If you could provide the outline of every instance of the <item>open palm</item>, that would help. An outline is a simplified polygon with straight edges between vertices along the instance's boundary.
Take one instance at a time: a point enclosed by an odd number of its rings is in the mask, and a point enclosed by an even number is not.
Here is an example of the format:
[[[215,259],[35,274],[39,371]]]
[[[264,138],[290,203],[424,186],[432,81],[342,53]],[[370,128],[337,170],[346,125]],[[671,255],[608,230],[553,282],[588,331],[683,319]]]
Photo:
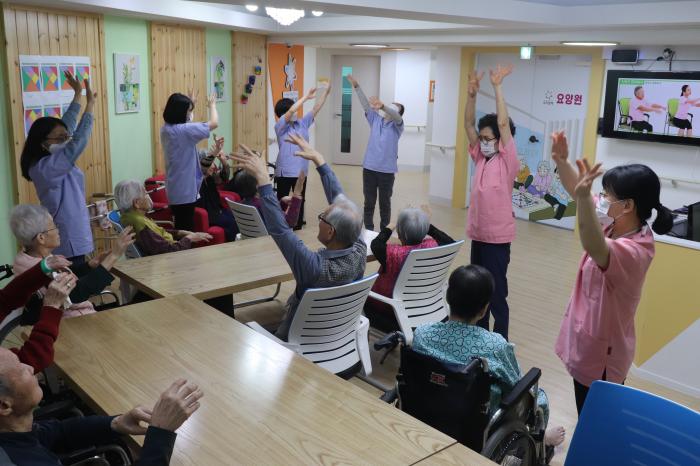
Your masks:
[[[480,88],[480,82],[484,75],[484,72],[477,73],[476,71],[471,71],[468,76],[468,92],[471,97],[475,97],[478,92]]]
[[[504,65],[499,65],[494,69],[489,70],[490,78],[492,85],[501,85],[504,78],[512,73],[514,67],[512,64]]]
[[[591,193],[591,188],[594,180],[603,174],[600,162],[591,167],[587,159],[581,159],[576,161],[578,169],[578,178],[574,192],[577,197],[589,196]]]
[[[568,142],[564,131],[559,131],[551,134],[552,142],[552,159],[557,163],[567,162],[569,152],[568,149]]]

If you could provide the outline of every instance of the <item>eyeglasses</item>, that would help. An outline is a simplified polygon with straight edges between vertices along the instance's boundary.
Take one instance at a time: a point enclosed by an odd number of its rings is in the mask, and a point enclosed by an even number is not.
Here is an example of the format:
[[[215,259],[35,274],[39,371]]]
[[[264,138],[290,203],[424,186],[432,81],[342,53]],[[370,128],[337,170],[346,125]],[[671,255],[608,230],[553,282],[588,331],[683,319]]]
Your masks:
[[[319,214],[318,215],[318,219],[323,222],[330,226],[330,227],[335,228],[334,225],[327,221],[324,217],[323,212]]]
[[[45,234],[49,232],[54,230],[58,230],[58,227],[53,227],[55,228],[51,228],[38,233],[34,236],[34,239],[38,237],[41,234]]]
[[[48,137],[47,136],[46,141],[57,141],[62,143],[63,142],[69,141],[72,137],[70,133],[67,133],[61,136],[52,137]]]

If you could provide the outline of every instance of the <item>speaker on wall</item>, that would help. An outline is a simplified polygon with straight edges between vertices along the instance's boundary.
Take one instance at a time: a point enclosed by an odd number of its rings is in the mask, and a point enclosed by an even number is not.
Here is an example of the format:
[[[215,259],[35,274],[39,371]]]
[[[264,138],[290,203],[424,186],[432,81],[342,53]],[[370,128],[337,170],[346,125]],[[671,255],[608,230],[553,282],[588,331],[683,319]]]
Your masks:
[[[639,55],[639,50],[635,49],[617,49],[612,51],[612,62],[616,63],[627,64],[637,64]]]

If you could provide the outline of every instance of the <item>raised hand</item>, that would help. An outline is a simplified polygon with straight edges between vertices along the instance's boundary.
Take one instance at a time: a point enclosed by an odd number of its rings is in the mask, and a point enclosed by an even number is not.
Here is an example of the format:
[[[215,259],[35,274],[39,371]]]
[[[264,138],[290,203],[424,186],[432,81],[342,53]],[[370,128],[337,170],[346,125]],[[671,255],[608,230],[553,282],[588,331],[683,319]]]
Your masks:
[[[194,88],[190,88],[188,91],[187,96],[192,102],[193,106],[196,102],[198,97],[199,91]]]
[[[587,159],[580,159],[576,161],[578,169],[578,178],[574,192],[577,198],[586,196],[590,196],[592,184],[595,179],[603,174],[600,163],[595,164],[592,169]]]
[[[128,226],[120,233],[116,240],[112,250],[112,253],[118,257],[120,257],[125,254],[127,248],[135,242],[135,234],[132,227]]]
[[[242,151],[242,152],[232,154],[233,160],[237,161],[241,167],[255,177],[259,186],[265,185],[270,183],[270,180],[265,159],[260,156],[251,150],[250,148],[243,144],[238,144]]]
[[[351,74],[347,74],[349,75],[346,75],[346,78],[354,88],[358,86],[358,83]]]
[[[150,425],[173,432],[179,428],[200,406],[199,400],[203,395],[202,391],[195,383],[189,383],[184,379],[178,379],[162,394],[152,410]]]
[[[88,264],[91,268],[95,268],[100,265],[105,258],[112,252],[110,251],[104,251],[89,261]]]
[[[208,96],[207,101],[209,107],[213,107],[216,106],[216,95],[217,94],[213,93],[212,94]]]
[[[484,72],[482,71],[478,73],[475,71],[471,71],[468,76],[468,95],[475,98],[480,88],[480,82],[484,75]]]
[[[552,158],[555,163],[567,163],[569,153],[568,148],[568,142],[564,131],[559,131],[551,134],[552,142]]]
[[[76,95],[79,95],[82,91],[82,87],[80,81],[76,79],[72,72],[68,71],[64,71],[64,75],[68,83],[74,91]]]
[[[322,155],[307,142],[304,138],[297,134],[290,133],[286,141],[294,144],[300,147],[300,151],[296,151],[294,155],[312,161],[317,167],[323,165],[325,161]]]
[[[89,107],[87,108],[92,108],[94,105],[96,101],[97,95],[97,93],[92,91],[89,79],[85,79],[84,84],[86,92],[87,104]]]
[[[65,269],[69,267],[73,263],[61,255],[51,255],[45,259],[45,263],[47,267],[48,267],[53,271],[57,271]]]
[[[210,150],[210,154],[218,157],[224,146],[224,137],[216,137],[216,134],[214,134],[214,142],[211,147]]]
[[[303,170],[300,170],[293,191],[293,196],[300,198],[302,198],[303,191],[304,185],[306,179],[306,175]]]
[[[147,424],[151,422],[152,416],[152,410],[142,406],[137,406],[128,412],[114,418],[111,422],[111,429],[115,432],[124,435],[143,435],[147,432],[147,427],[141,424],[142,422]]]
[[[370,107],[376,111],[382,109],[384,105],[382,101],[377,98],[376,96],[371,96],[368,100]]]
[[[63,273],[59,273],[49,285],[43,300],[43,305],[55,308],[60,309],[66,301],[67,298],[75,287],[77,280],[73,274],[69,272],[65,272]]]
[[[305,95],[305,100],[310,100],[315,99],[317,90],[315,87],[308,90],[306,96]]]
[[[489,70],[490,78],[492,85],[496,86],[501,84],[504,78],[512,73],[513,67],[512,63],[507,65],[498,65],[495,70]]]

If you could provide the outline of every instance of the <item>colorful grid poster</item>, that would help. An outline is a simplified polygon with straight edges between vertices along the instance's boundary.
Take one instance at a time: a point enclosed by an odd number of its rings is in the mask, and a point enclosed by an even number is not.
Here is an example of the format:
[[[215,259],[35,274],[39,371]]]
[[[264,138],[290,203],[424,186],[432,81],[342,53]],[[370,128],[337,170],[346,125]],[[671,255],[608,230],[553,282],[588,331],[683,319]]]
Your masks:
[[[34,121],[43,116],[59,118],[64,114],[74,97],[74,91],[65,79],[64,72],[69,71],[81,80],[90,78],[90,57],[70,56],[42,56],[20,55],[20,67],[24,115],[25,137]]]

